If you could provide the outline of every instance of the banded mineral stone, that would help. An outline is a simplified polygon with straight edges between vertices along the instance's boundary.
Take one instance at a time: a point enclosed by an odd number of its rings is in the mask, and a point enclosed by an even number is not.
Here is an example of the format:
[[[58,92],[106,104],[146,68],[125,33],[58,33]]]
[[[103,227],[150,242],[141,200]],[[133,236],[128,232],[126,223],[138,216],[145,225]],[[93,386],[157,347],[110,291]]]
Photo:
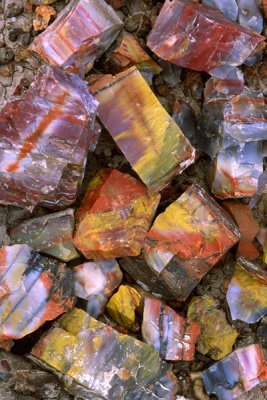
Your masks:
[[[261,382],[267,379],[267,370],[265,358],[261,348],[258,344],[251,344],[253,345],[238,349],[230,355],[213,365],[208,369],[203,372],[203,379],[206,390],[208,394],[215,394],[219,400],[232,400],[247,392],[257,385]]]
[[[114,169],[102,169],[90,183],[81,205],[77,212],[78,224],[74,239],[74,244],[84,255],[87,259],[108,258],[112,258],[131,255],[132,256],[139,254],[146,235],[156,211],[160,196],[147,189],[144,185],[128,174],[124,174]]]
[[[85,399],[95,399],[110,400],[114,399],[129,400],[139,399],[146,400],[175,400],[177,388],[176,378],[171,371],[171,367],[159,358],[155,349],[148,345],[132,337],[120,334],[116,331],[91,317],[82,310],[74,309],[57,322],[48,333],[42,337],[32,351],[32,361],[40,362],[63,379],[68,391]]]
[[[164,4],[150,34],[149,34],[147,43],[148,47],[160,57],[182,67],[200,71],[205,71],[218,78],[225,79],[232,69],[244,63],[249,56],[258,48],[263,45],[264,37],[257,34],[249,29],[244,28],[227,18],[216,10],[205,5],[191,2],[186,0],[165,0]]]
[[[214,360],[218,360],[228,355],[232,350],[232,348],[238,335],[236,331],[229,325],[226,319],[225,313],[219,308],[220,302],[210,295],[206,295],[199,297],[193,297],[188,310],[188,319],[200,324],[201,328],[201,333],[197,342],[197,350],[202,354],[207,355]]]
[[[109,259],[111,260],[98,260],[95,262],[88,262],[77,266],[73,269],[74,273],[75,287],[75,293],[77,297],[85,300],[85,308],[88,314],[96,318],[103,313],[104,313],[106,304],[114,291],[120,284],[123,276],[118,264],[115,260]]]
[[[73,236],[75,224],[74,213],[74,209],[68,209],[61,212],[50,214],[40,217],[28,220],[13,228],[10,233],[10,237],[13,243],[27,244],[33,248],[33,249],[54,257],[62,261],[67,262],[76,258],[79,257],[79,254],[73,245]]]
[[[192,185],[173,203],[161,214],[157,217],[146,237],[142,256],[138,258],[121,258],[120,263],[133,278],[153,292],[157,293],[167,299],[174,299],[185,300],[201,279],[239,239],[239,231],[235,224],[222,208],[198,185]]]
[[[4,106],[0,113],[0,204],[10,204],[24,207],[33,208],[37,203],[51,207],[65,207],[74,202],[83,177],[88,150],[94,150],[99,134],[92,130],[98,103],[90,94],[84,82],[74,75],[69,75],[54,67],[46,65],[40,68],[24,99],[14,100]]]
[[[180,173],[194,161],[195,151],[176,124],[157,99],[136,67],[132,67],[128,70],[116,75],[104,75],[89,87],[99,102],[98,115],[134,170],[148,187],[153,190],[158,191],[168,184],[175,175]]]
[[[0,347],[8,348],[12,343],[12,339],[19,339],[39,328],[45,321],[52,320],[72,307],[74,301],[73,280],[71,271],[61,264],[54,260],[41,256],[26,245],[3,246],[0,251]]]
[[[234,320],[238,319],[247,323],[254,323],[260,320],[263,316],[267,314],[267,273],[256,264],[249,261],[242,257],[240,257],[237,261],[234,275],[229,285],[226,297],[230,310],[232,319]]]
[[[266,138],[267,127],[266,106],[266,100],[262,92],[249,89],[245,87],[241,93],[236,95],[229,95],[222,92],[218,92],[209,97],[210,91],[205,99],[203,111],[203,124],[202,135],[199,136],[199,148],[214,158],[214,167],[212,176],[210,182],[212,192],[219,198],[225,198],[251,196],[258,191],[258,181],[263,171],[263,142]],[[209,117],[213,114],[213,118]]]
[[[141,301],[141,297],[137,291],[132,287],[124,285],[120,285],[118,292],[113,295],[110,299],[107,305],[107,311],[114,321],[127,329],[132,329],[134,325],[135,319],[135,309],[140,306]]]
[[[162,71],[162,67],[153,60],[143,49],[133,35],[127,32],[124,32],[120,43],[118,47],[112,53],[109,59],[109,61],[112,67],[115,68],[116,72],[119,72],[128,68],[135,65],[138,69],[144,72],[150,72],[153,74],[158,74]]]
[[[49,63],[69,72],[73,72],[78,73],[82,76],[91,69],[96,58],[100,57],[112,43],[115,39],[122,27],[123,23],[112,8],[103,0],[72,0],[63,10],[58,17],[42,34],[38,35],[30,46],[30,49],[35,51]]]
[[[159,353],[160,357],[166,360],[181,361],[190,361],[194,359],[195,345],[198,336],[200,332],[200,325],[194,322],[190,322],[178,314],[172,309],[156,299],[146,298],[144,304],[144,310],[142,326],[142,335],[145,342],[153,346]]]

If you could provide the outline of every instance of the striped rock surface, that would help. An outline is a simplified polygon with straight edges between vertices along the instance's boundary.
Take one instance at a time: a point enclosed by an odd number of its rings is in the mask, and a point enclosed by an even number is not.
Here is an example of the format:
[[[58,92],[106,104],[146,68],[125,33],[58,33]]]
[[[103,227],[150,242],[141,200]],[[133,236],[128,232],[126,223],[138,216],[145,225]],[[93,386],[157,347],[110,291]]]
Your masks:
[[[0,144],[0,204],[9,204],[31,208],[40,203],[46,206],[59,208],[68,206],[74,202],[83,177],[88,150],[94,150],[100,132],[92,130],[98,103],[89,92],[87,86],[75,75],[69,75],[52,66],[46,65],[40,68],[25,97],[7,103],[0,113],[0,127],[1,131]]]
[[[155,191],[159,191],[169,183],[173,177],[181,172],[194,162],[195,151],[178,126],[162,106],[136,67],[133,67],[115,76],[105,75],[89,87],[99,102],[98,113],[99,117],[134,170],[148,187]]]
[[[46,321],[55,319],[57,316],[69,310],[73,306],[74,300],[73,279],[71,271],[61,264],[56,261],[42,256],[35,252],[27,245],[16,245],[12,246],[3,246],[0,250],[0,347],[8,349],[12,343],[12,339],[19,339],[36,330]]]

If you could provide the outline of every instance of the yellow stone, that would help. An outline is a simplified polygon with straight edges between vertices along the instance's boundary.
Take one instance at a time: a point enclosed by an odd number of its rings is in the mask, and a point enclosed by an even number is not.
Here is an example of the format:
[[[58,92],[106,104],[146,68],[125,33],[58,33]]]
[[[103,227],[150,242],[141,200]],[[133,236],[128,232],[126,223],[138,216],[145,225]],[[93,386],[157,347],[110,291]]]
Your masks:
[[[116,322],[120,325],[128,329],[132,329],[135,321],[135,312],[136,308],[140,305],[141,301],[141,297],[137,291],[133,288],[129,286],[121,285],[117,293],[114,294],[110,299],[107,305],[107,310],[110,315],[113,319]]]
[[[205,295],[198,297],[194,297],[191,302],[188,311],[188,319],[198,323],[201,325],[201,332],[197,342],[197,350],[202,354],[207,355],[214,360],[220,360],[232,352],[232,348],[238,335],[238,334],[227,321],[224,312],[218,308],[220,303],[216,299],[209,295]]]

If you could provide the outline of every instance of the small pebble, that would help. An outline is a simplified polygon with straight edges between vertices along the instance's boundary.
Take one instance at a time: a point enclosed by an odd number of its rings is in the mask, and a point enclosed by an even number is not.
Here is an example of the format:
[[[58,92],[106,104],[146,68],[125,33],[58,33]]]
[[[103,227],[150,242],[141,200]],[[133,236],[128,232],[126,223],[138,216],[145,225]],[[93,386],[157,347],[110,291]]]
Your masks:
[[[5,12],[5,16],[8,18],[14,17],[22,13],[24,8],[23,5],[17,2],[13,2],[15,3],[10,3],[6,8]]]
[[[14,57],[14,54],[11,48],[0,48],[0,65],[5,65],[10,63]]]

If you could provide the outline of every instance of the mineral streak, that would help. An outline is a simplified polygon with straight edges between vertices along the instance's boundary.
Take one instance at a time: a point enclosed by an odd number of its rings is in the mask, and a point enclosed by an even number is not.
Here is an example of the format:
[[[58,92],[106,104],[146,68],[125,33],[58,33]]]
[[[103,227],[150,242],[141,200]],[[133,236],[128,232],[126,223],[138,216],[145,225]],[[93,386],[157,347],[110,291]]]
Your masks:
[[[203,378],[205,387],[208,394],[215,394],[219,400],[232,400],[247,392],[264,380],[267,379],[267,371],[266,362],[261,347],[257,344],[253,344],[247,347],[238,349],[228,356],[210,367],[210,368],[203,372]]]
[[[178,314],[171,308],[167,306],[157,299],[147,298],[145,300],[142,327],[142,335],[145,342],[153,346],[159,353],[160,357],[166,360],[181,361],[190,361],[194,359],[195,344],[200,331],[200,325],[194,322],[190,322]]]
[[[86,85],[76,75],[69,75],[54,67],[46,65],[40,68],[24,99],[16,99],[6,104],[0,112],[0,127],[1,131],[0,144],[0,204],[9,204],[31,208],[38,204],[53,207],[66,207],[74,202],[83,177],[88,150],[94,150],[98,139],[98,134],[92,130],[98,103],[90,94]]]
[[[199,71],[205,71],[214,76],[222,79],[226,78],[233,68],[242,64],[264,41],[264,37],[248,29],[242,27],[238,24],[230,20],[216,10],[202,4],[185,0],[166,0],[155,23],[148,37],[147,46],[160,57],[173,63],[183,67]]]
[[[180,173],[194,161],[195,151],[176,124],[160,103],[136,67],[133,67],[115,76],[105,75],[90,86],[91,92],[95,95],[99,102],[98,114],[101,121],[105,126],[135,171],[146,185],[153,190],[158,191],[168,184],[174,176]]]
[[[247,323],[254,323],[260,320],[263,316],[267,314],[267,273],[256,264],[249,261],[242,257],[240,257],[237,261],[234,275],[229,285],[226,298],[229,306],[232,318],[234,320],[238,319]]]
[[[74,309],[57,322],[48,333],[42,337],[32,351],[32,360],[40,362],[61,377],[70,392],[85,399],[114,400],[112,399],[131,400],[139,399],[146,400],[175,400],[177,388],[176,378],[171,371],[171,367],[159,359],[156,349],[132,337],[120,334],[116,331],[91,317],[83,311],[78,309]]]
[[[120,260],[121,265],[136,281],[140,282],[150,290],[168,299],[174,299],[185,300],[201,279],[239,239],[239,231],[231,219],[219,205],[198,185],[192,185],[173,203],[161,214],[157,217],[146,237],[141,258],[124,258]]]
[[[73,278],[70,270],[61,264],[54,260],[41,256],[26,245],[3,246],[0,251],[0,347],[9,348],[12,343],[12,339],[19,339],[36,330],[46,321],[55,319],[59,315],[69,310],[72,306],[74,301],[73,284]]]
[[[67,262],[80,256],[73,245],[73,237],[75,222],[73,209],[67,209],[67,210],[32,219],[25,221],[11,230],[10,237],[13,243],[27,244],[33,248],[33,249],[54,257],[62,261]]]
[[[114,169],[102,169],[90,183],[81,205],[76,214],[78,222],[73,244],[89,259],[106,258],[112,258],[131,255],[131,256],[138,255],[144,242],[145,237],[153,219],[159,200],[160,196],[147,189],[144,185],[128,174],[124,174]]]
[[[58,17],[42,34],[37,36],[33,43],[30,45],[30,49],[40,54],[45,60],[51,64],[59,67],[66,71],[78,73],[82,76],[92,68],[94,63],[95,59],[101,56],[113,42],[121,29],[123,24],[112,8],[103,0],[72,0],[63,10]]]

